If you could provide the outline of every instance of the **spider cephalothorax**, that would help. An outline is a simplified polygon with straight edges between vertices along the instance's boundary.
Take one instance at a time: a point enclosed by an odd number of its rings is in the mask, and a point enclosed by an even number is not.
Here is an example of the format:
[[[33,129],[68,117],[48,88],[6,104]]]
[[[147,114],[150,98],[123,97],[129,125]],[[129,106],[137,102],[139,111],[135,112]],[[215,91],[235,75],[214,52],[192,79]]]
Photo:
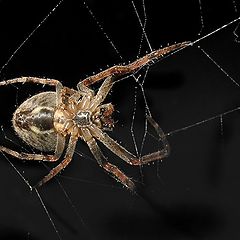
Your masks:
[[[65,101],[56,109],[53,119],[54,127],[57,132],[61,132],[65,136],[74,132],[77,137],[83,138],[82,132],[81,128],[85,128],[89,130],[92,125],[96,125],[99,129],[112,129],[114,124],[113,123],[112,114],[114,110],[111,103],[100,105],[101,101],[98,95],[94,95],[93,91],[85,89],[85,92],[79,94],[77,91],[72,93],[72,95],[65,97]],[[64,87],[61,93],[62,95],[65,92],[69,92],[70,89]]]
[[[121,66],[115,66],[85,79],[78,84],[76,90],[65,87],[57,80],[32,77],[23,77],[0,82],[0,86],[17,83],[25,83],[27,82],[53,86],[56,86],[56,92],[43,92],[35,95],[23,102],[14,113],[12,122],[15,130],[19,137],[31,146],[44,152],[50,152],[54,151],[54,154],[32,154],[15,151],[0,145],[0,151],[5,152],[20,159],[28,160],[57,161],[62,155],[65,149],[66,140],[68,140],[68,144],[63,160],[44,177],[36,186],[40,186],[52,178],[68,165],[72,158],[79,138],[86,142],[89,148],[99,165],[130,190],[134,189],[134,185],[133,181],[114,165],[108,162],[97,143],[99,141],[127,163],[133,165],[140,165],[144,164],[167,157],[169,153],[169,145],[163,132],[157,123],[153,120],[151,116],[147,116],[147,120],[153,127],[158,135],[159,139],[162,143],[162,149],[152,153],[142,156],[135,156],[114,140],[104,130],[112,130],[114,126],[112,116],[114,109],[112,103],[103,103],[113,85],[115,80],[128,74],[132,74],[144,66],[152,63],[167,54],[175,50],[188,46],[190,42],[185,42],[176,44],[152,52],[127,65]],[[103,83],[96,94],[88,86],[92,84],[104,79]]]

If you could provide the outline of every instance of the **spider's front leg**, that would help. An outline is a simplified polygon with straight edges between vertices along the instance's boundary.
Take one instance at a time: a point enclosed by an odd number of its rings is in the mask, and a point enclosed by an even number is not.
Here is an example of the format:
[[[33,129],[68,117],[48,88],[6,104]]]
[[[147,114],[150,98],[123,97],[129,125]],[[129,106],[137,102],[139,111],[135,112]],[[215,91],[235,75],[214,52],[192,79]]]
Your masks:
[[[180,43],[174,44],[164,48],[153,51],[146,55],[127,65],[117,65],[109,68],[99,73],[92,76],[88,77],[81,81],[78,85],[82,85],[89,86],[97,82],[110,76],[114,76],[119,77],[126,75],[135,73],[137,71],[143,67],[151,64],[165,56],[179,49],[181,49],[191,45],[191,42],[184,42]]]

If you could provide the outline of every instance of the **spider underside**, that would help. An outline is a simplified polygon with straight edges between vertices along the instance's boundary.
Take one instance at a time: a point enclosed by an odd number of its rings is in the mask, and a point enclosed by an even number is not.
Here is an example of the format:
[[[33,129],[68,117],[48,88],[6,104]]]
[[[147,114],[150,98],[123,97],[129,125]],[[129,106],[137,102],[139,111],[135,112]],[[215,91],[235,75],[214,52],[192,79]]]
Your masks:
[[[83,80],[78,83],[76,90],[65,87],[57,80],[32,77],[24,77],[12,79],[0,82],[0,86],[16,83],[23,83],[27,82],[46,85],[55,86],[56,92],[50,91],[37,94],[28,99],[21,104],[14,113],[12,122],[15,130],[18,136],[31,146],[41,151],[46,152],[54,151],[54,154],[34,154],[18,152],[0,145],[0,151],[5,152],[17,158],[27,160],[36,160],[53,162],[59,160],[65,150],[66,140],[68,139],[67,147],[62,161],[47,174],[36,186],[41,186],[52,178],[68,165],[72,158],[75,150],[76,144],[79,138],[86,142],[91,152],[97,161],[99,165],[130,190],[134,190],[135,186],[132,180],[114,165],[108,162],[98,145],[97,141],[101,142],[115,154],[129,164],[134,165],[142,165],[153,161],[162,159],[168,156],[170,150],[168,142],[163,132],[157,123],[153,120],[151,116],[147,116],[147,120],[154,128],[163,146],[161,150],[139,157],[131,153],[111,138],[104,130],[109,129],[113,129],[114,125],[112,118],[112,114],[114,110],[112,103],[103,103],[113,85],[115,80],[127,75],[134,73],[144,66],[149,65],[154,61],[178,49],[188,46],[190,42],[184,42],[169,46],[165,48],[154,51],[127,65],[123,66],[115,66]],[[96,94],[88,86],[103,79],[105,80]]]

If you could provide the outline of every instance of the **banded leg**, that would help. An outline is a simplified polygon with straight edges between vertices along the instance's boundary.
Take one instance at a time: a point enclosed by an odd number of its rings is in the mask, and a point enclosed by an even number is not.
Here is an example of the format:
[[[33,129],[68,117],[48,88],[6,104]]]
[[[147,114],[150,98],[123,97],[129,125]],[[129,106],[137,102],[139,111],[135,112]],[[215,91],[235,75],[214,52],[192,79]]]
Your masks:
[[[20,83],[32,83],[46,85],[52,86],[56,86],[60,83],[61,84],[58,80],[52,79],[48,79],[33,77],[19,77],[21,78],[16,78],[8,80],[0,81],[0,86],[3,86],[11,84]]]
[[[170,147],[166,138],[163,132],[159,126],[151,117],[147,117],[147,119],[152,126],[153,126],[159,137],[159,140],[162,141],[163,145],[163,149],[140,157],[138,157],[131,153],[122,146],[115,141],[105,133],[97,127],[93,125],[89,127],[91,134],[97,139],[101,142],[115,154],[131,165],[142,165],[156,160],[160,160],[168,156],[170,152]]]
[[[94,111],[96,108],[98,106],[103,102],[111,89],[113,85],[113,77],[111,76],[106,78],[96,94],[91,102],[91,106],[90,104],[89,109],[90,111]]]
[[[83,84],[81,85],[89,86],[101,80],[110,76],[121,76],[134,73],[135,72],[146,65],[152,64],[155,61],[160,59],[166,55],[170,53],[179,49],[184,48],[192,44],[189,42],[181,42],[183,43],[178,43],[152,52],[127,65],[120,65],[114,66],[103,71],[99,73],[89,77],[81,81],[78,85]]]
[[[62,104],[62,96],[61,91],[63,88],[63,87],[60,81],[53,79],[48,79],[33,77],[19,77],[21,78],[16,78],[8,80],[0,81],[0,86],[4,86],[12,84],[21,83],[29,83],[40,84],[44,85],[55,86],[56,88],[56,92],[57,96],[56,103],[57,107],[61,102]]]
[[[0,152],[4,152],[16,158],[23,160],[28,160],[47,161],[52,162],[58,160],[62,154],[63,150],[64,152],[65,142],[65,138],[62,136],[58,134],[57,137],[57,141],[55,151],[56,152],[52,155],[34,154],[33,154],[21,152],[18,152],[11,149],[7,148],[3,146],[0,146]]]
[[[64,157],[64,160],[54,168],[39,182],[37,184],[35,187],[39,187],[43,185],[43,184],[47,182],[55,176],[62,170],[71,162],[76,146],[78,138],[74,136],[71,136],[69,140],[69,143],[67,148],[66,153]]]
[[[100,149],[95,140],[91,135],[89,130],[88,129],[84,129],[82,133],[83,133],[83,136],[84,140],[87,144],[90,150],[100,166],[105,169],[108,173],[110,173],[113,178],[120,182],[126,187],[132,191],[134,190],[135,186],[135,185],[132,180],[128,177],[118,168],[114,165],[108,162],[103,154]]]

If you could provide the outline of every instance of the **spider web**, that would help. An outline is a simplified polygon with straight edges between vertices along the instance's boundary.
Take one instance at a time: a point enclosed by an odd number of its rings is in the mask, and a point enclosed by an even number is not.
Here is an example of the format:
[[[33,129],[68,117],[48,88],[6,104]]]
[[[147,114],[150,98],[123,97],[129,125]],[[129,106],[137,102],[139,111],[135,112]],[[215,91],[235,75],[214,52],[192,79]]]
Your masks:
[[[1,239],[12,237],[26,239],[146,239],[157,239],[161,237],[165,239],[234,238],[239,235],[237,221],[239,216],[238,205],[239,169],[237,149],[239,138],[237,121],[239,117],[238,84],[239,66],[238,45],[238,13],[239,5],[238,1],[207,2],[198,0],[179,4],[163,3],[161,9],[153,3],[146,1],[122,1],[120,6],[113,3],[89,1],[80,3],[62,1],[45,5],[41,1],[32,3],[28,1],[16,3],[15,8],[10,7],[3,0],[0,4],[19,20],[0,21],[6,41],[1,44],[2,60],[2,79],[7,79],[23,75],[52,77],[60,80],[69,87],[74,87],[79,78],[84,79],[84,73],[91,73],[107,66],[132,60],[148,51],[176,42],[191,40],[195,42],[193,46],[178,52],[130,78],[124,79],[115,86],[108,100],[115,103],[117,124],[112,136],[134,153],[143,154],[158,149],[159,144],[152,134],[150,127],[146,124],[145,115],[151,113],[168,137],[172,152],[170,156],[161,163],[154,163],[139,169],[126,166],[105,148],[104,153],[129,176],[144,186],[140,196],[130,194],[100,170],[84,144],[80,144],[76,151],[76,155],[68,169],[51,184],[37,191],[30,191],[29,181],[35,182],[48,171],[51,165],[44,166],[40,163],[23,163],[4,155],[2,163],[2,203],[3,209]],[[2,89],[1,95],[12,107],[3,108],[1,116],[4,124],[11,118],[11,114],[18,105],[32,93],[43,90],[34,86],[24,88],[24,93],[18,85],[10,90]],[[6,125],[2,130],[3,136],[2,141],[24,149]],[[27,12],[23,9],[33,9]],[[21,39],[26,39],[21,45]],[[38,20],[46,16],[43,21]]]

